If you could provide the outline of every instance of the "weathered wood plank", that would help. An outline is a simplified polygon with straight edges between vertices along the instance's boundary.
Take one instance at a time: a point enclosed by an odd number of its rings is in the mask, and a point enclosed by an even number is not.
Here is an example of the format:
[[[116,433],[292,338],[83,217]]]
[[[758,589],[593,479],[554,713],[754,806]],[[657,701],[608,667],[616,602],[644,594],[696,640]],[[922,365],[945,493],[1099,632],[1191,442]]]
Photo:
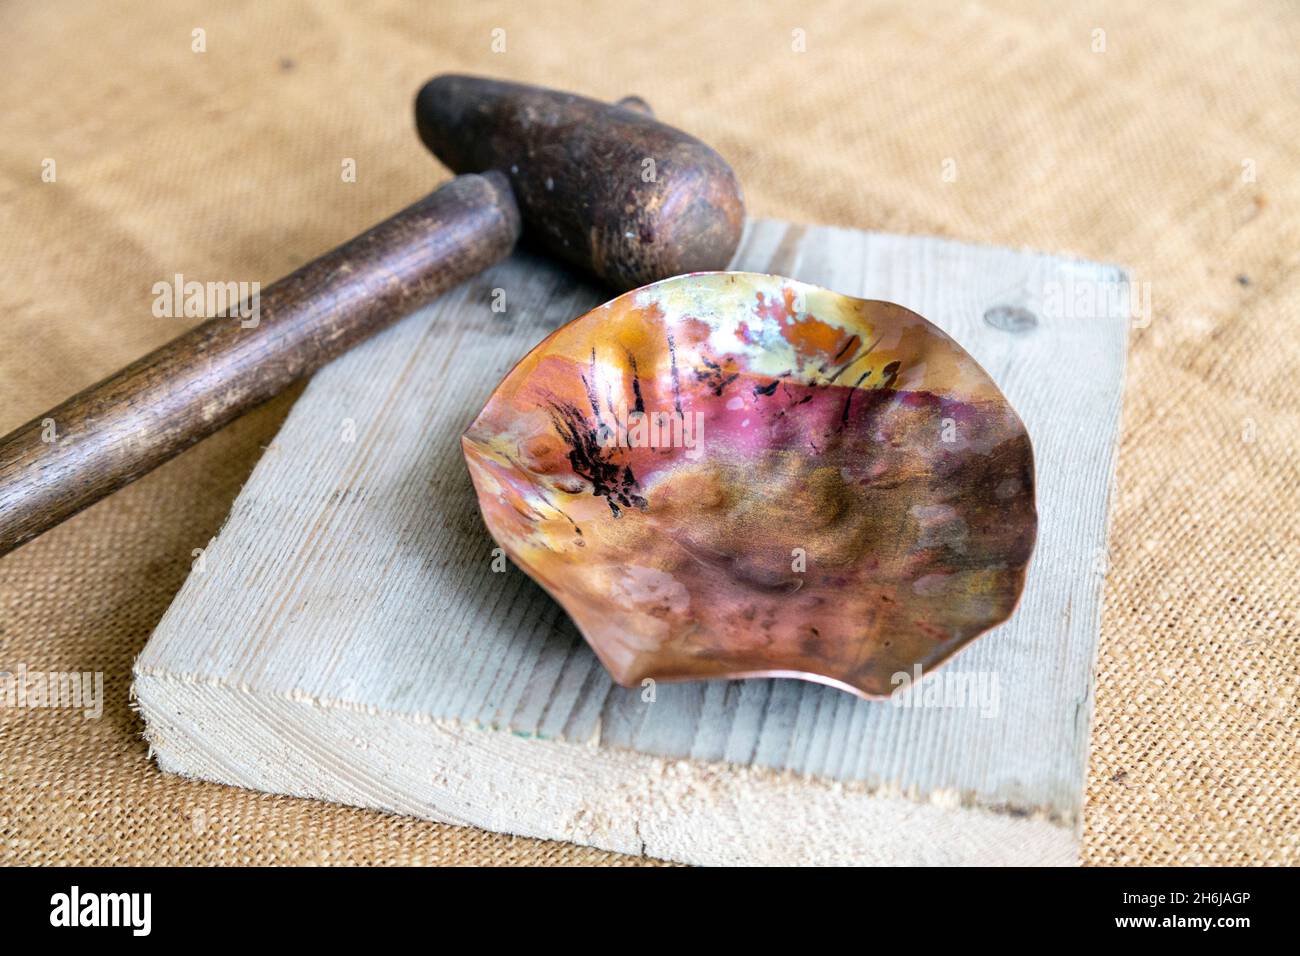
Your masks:
[[[159,626],[137,664],[137,689],[161,763],[169,769],[253,787],[312,795],[541,835],[583,839],[585,831],[557,829],[551,818],[496,795],[474,794],[475,814],[452,813],[449,789],[416,796],[402,785],[405,761],[461,761],[482,770],[484,758],[409,737],[410,726],[477,727],[484,744],[499,729],[526,740],[538,763],[517,773],[554,773],[561,741],[588,744],[611,759],[665,758],[772,770],[763,786],[807,787],[782,773],[848,783],[853,794],[994,811],[973,816],[986,831],[969,852],[996,856],[993,817],[1008,810],[1041,821],[1060,837],[1028,839],[1041,859],[1068,857],[1082,802],[1109,485],[1113,469],[1127,326],[1122,300],[1106,293],[1075,308],[1069,294],[1120,290],[1125,277],[1113,267],[941,240],[759,222],[748,228],[735,268],[785,274],[850,294],[896,301],[932,319],[977,357],[1019,410],[1036,448],[1041,536],[1020,609],[1008,623],[965,649],[940,675],[964,674],[986,692],[973,706],[904,708],[793,680],[659,685],[653,702],[613,685],[559,608],[516,568],[496,574],[460,451],[458,436],[511,365],[551,330],[605,298],[569,273],[522,253],[331,365],[313,380],[241,494],[227,523]],[[339,721],[382,737],[365,745],[389,761],[379,769],[325,739]],[[322,730],[304,718],[291,740],[274,743],[286,700],[309,706]],[[719,860],[696,833],[685,859]],[[866,825],[848,845],[883,846]],[[665,822],[660,855],[670,855],[676,838]],[[506,312],[490,309],[497,289],[505,291]]]

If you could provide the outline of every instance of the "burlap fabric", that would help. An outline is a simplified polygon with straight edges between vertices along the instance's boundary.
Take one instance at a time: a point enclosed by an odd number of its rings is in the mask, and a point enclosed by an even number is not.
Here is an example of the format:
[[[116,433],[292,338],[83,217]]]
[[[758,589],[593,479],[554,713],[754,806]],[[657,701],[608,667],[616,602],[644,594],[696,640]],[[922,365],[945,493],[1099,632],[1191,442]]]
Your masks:
[[[1088,864],[1292,863],[1300,856],[1298,524],[1300,171],[1300,10],[1292,4],[1059,4],[682,4],[171,3],[9,4],[0,37],[3,201],[0,205],[0,432],[15,426],[179,332],[186,321],[153,317],[151,284],[170,277],[268,282],[418,197],[446,176],[414,137],[409,105],[419,84],[433,73],[461,69],[535,81],[610,98],[637,91],[664,117],[712,142],[739,170],[753,214],[1045,249],[1125,264],[1151,293],[1151,323],[1133,331],[1100,655],[1083,855]],[[0,854],[19,863],[622,863],[612,854],[167,778],[150,761],[128,695],[130,665],[290,406],[290,395],[0,562],[0,669],[104,671],[108,704],[99,721],[64,710],[0,709]],[[356,160],[357,182],[342,179],[343,160]],[[1060,374],[1088,375],[1063,354]]]

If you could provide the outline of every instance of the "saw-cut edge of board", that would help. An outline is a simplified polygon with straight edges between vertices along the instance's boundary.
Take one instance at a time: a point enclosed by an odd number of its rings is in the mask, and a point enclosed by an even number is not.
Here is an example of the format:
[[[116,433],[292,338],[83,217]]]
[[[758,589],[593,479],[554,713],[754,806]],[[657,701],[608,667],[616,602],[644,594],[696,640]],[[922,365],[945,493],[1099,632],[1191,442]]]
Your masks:
[[[1011,808],[993,811],[946,792],[915,796],[758,767],[657,757],[639,752],[557,740],[539,741],[501,730],[355,708],[346,703],[284,698],[166,673],[138,671],[137,692],[148,723],[150,742],[162,770],[205,780],[529,836],[558,838],[627,854],[708,865],[1068,865],[1074,861],[1075,839],[1065,822]],[[322,787],[322,767],[338,767]]]
[[[136,663],[134,691],[152,750],[162,770],[210,781],[698,864],[1071,864],[1077,861],[1110,487],[1113,477],[1128,318],[1125,274],[1112,266],[946,240],[751,221],[734,268],[788,275],[857,296],[894,300],[930,318],[976,356],[1018,409],[1036,446],[1041,534],[1021,606],[1008,623],[979,639],[918,689],[988,679],[997,705],[899,707],[799,681],[763,680],[661,685],[653,692],[614,686],[558,607],[516,568],[499,573],[459,452],[458,436],[504,372],[548,332],[605,297],[563,269],[521,253],[332,364],[310,383]]]

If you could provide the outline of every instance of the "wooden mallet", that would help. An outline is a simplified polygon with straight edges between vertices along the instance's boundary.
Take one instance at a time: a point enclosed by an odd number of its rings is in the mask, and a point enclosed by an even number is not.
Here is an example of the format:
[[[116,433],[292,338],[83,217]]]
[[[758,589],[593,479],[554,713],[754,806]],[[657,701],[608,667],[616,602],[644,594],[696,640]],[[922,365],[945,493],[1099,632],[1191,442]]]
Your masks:
[[[733,171],[717,153],[698,140],[655,120],[643,102],[630,98],[613,105],[538,87],[451,74],[429,81],[415,99],[418,130],[425,144],[458,176],[432,194],[261,291],[256,325],[237,316],[212,318],[0,439],[0,556],[146,473],[314,371],[352,346],[510,254],[524,226],[529,239],[547,251],[591,271],[619,291],[685,272],[725,269],[738,243],[744,220],[743,200]]]

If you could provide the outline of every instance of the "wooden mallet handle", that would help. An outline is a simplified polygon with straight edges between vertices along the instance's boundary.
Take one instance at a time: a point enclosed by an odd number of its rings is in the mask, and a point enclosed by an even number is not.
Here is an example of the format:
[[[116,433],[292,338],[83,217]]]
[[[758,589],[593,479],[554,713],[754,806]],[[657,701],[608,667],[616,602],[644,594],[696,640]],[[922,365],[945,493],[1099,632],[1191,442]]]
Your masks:
[[[507,181],[500,173],[459,176],[427,197],[261,291],[256,324],[237,315],[212,318],[0,439],[0,556],[139,477],[316,370],[358,342],[508,255],[521,233],[521,217]]]
[[[416,126],[423,141],[459,178],[380,225],[272,285],[260,295],[260,320],[251,328],[237,316],[212,319],[0,440],[0,556],[137,478],[309,374],[356,343],[509,254],[525,223],[540,248],[591,271],[612,287],[626,289],[677,274],[725,268],[740,240],[744,219],[743,199],[734,173],[718,153],[700,141],[655,119],[644,102],[633,97],[611,105],[564,92],[478,77],[446,75],[427,82],[415,99]]]

